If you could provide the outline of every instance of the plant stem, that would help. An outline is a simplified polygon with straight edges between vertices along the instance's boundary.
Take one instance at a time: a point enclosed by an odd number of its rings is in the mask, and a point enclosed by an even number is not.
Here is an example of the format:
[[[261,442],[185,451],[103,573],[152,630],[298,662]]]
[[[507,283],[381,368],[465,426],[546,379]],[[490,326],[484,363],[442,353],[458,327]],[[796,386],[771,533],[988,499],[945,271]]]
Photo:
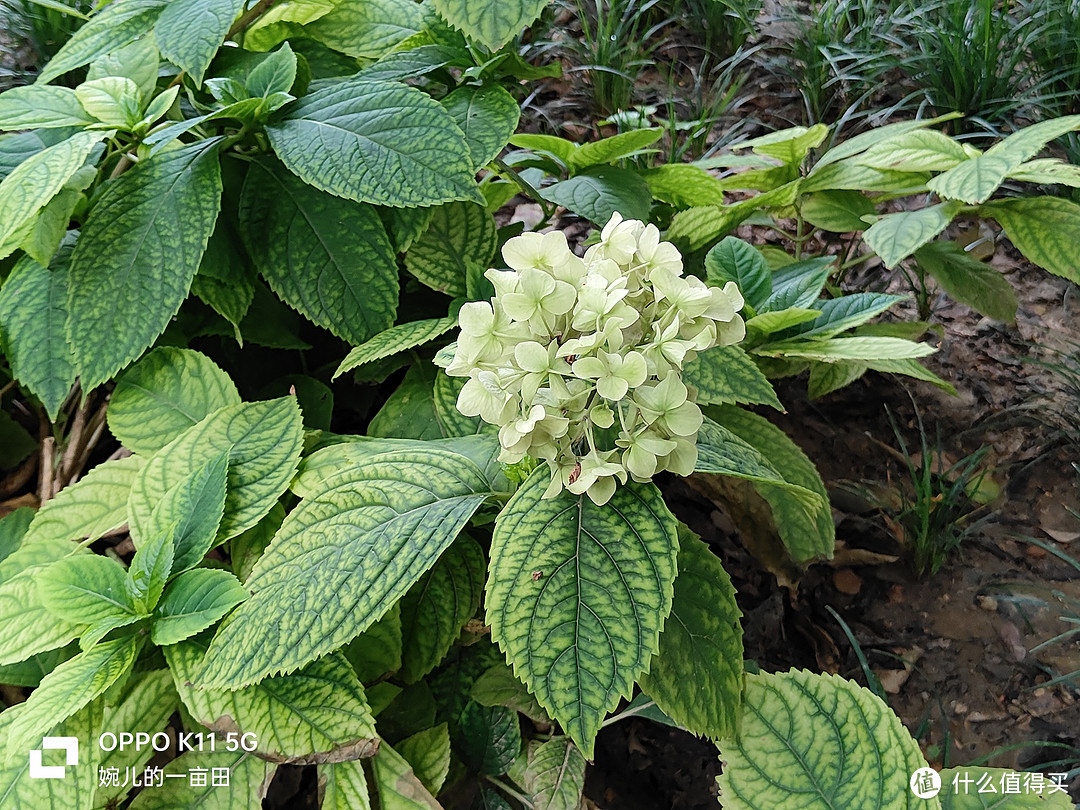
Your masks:
[[[243,31],[275,4],[276,0],[260,0],[239,18],[235,22],[226,35],[226,39],[230,39]]]
[[[500,790],[529,808],[534,808],[533,803],[524,795],[495,777],[485,774],[484,779]]]
[[[554,207],[549,208],[549,204],[530,183],[523,178],[500,158],[496,157],[493,162],[502,175],[509,175],[512,181],[516,183],[523,192],[534,200],[540,205],[545,217],[545,221],[551,218],[554,212]]]

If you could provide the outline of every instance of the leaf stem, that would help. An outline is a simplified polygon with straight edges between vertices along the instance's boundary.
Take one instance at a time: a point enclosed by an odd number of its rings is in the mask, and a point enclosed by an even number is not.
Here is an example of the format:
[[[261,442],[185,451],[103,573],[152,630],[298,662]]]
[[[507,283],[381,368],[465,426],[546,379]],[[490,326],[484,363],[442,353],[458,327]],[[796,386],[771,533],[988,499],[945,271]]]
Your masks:
[[[545,217],[545,221],[549,220],[554,214],[554,206],[549,208],[550,203],[540,195],[537,189],[506,164],[502,158],[496,157],[493,161],[494,165],[505,175],[509,175],[512,181],[519,186],[525,194],[533,199],[540,205]]]
[[[495,777],[490,775],[485,775],[484,779],[500,790],[529,808],[534,808],[534,804],[523,794],[519,792]]]
[[[276,0],[260,0],[241,16],[235,22],[226,35],[226,39],[230,39],[246,29],[248,27],[271,7],[275,4]]]

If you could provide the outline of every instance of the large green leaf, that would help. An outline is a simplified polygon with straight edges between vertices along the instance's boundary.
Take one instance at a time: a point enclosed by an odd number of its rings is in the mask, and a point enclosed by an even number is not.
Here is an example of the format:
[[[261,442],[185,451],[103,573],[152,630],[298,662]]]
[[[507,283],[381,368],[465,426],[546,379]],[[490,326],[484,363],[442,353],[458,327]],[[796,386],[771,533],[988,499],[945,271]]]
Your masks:
[[[157,18],[169,4],[169,0],[121,0],[106,5],[73,35],[44,67],[37,81],[44,84],[68,72],[109,54],[125,46],[151,30]]]
[[[809,195],[802,205],[801,212],[804,219],[814,226],[835,233],[844,233],[866,230],[867,223],[862,217],[873,217],[875,213],[874,203],[865,195],[856,190],[826,190]]]
[[[1020,160],[1004,154],[985,153],[964,161],[930,180],[927,184],[928,188],[943,198],[972,204],[985,202],[1016,167],[1020,164]]]
[[[820,301],[815,304],[820,314],[812,321],[798,325],[791,332],[804,337],[831,337],[848,329],[861,325],[905,298],[902,296],[879,293],[853,293],[828,300]]]
[[[521,786],[529,797],[535,810],[577,810],[581,804],[586,772],[586,759],[568,737],[555,737],[543,742],[531,740],[526,752]]]
[[[346,646],[343,651],[355,670],[362,683],[371,683],[381,680],[389,673],[395,672],[400,668],[402,659],[402,632],[399,605],[394,605],[386,614]]]
[[[27,389],[40,399],[51,419],[55,419],[76,378],[73,352],[66,339],[67,304],[67,255],[53,267],[47,269],[26,255],[20,260],[0,289],[0,338],[13,375]]]
[[[69,274],[68,341],[73,345],[83,388],[88,391],[108,379],[146,349],[162,333],[186,297],[219,213],[221,182],[216,140],[203,140],[145,159],[106,188],[93,206],[76,245]]]
[[[655,143],[662,136],[662,130],[658,128],[633,130],[581,145],[569,155],[568,165],[572,172],[576,173],[588,167],[606,164],[639,151]]]
[[[480,205],[470,202],[454,202],[434,209],[426,230],[411,246],[405,257],[405,264],[409,272],[428,287],[455,297],[465,296],[466,292],[466,275],[469,263],[487,267],[494,254],[497,242],[497,228],[493,217]]]
[[[716,739],[734,734],[737,728],[742,687],[743,661],[742,629],[739,620],[742,614],[735,601],[735,590],[718,557],[692,532],[680,525],[678,565],[672,610],[661,634],[659,651],[651,663],[649,672],[641,678],[641,687],[668,716],[693,733]]]
[[[705,258],[707,280],[710,285],[722,287],[729,281],[735,282],[747,304],[756,310],[762,306],[772,293],[772,284],[771,271],[762,253],[744,240],[729,236],[725,238],[708,251]]]
[[[654,198],[681,208],[722,205],[724,201],[724,190],[718,179],[700,167],[692,164],[675,163],[662,165],[641,172]]]
[[[980,767],[956,767],[942,770],[940,774],[941,788],[938,798],[944,810],[1073,810],[1074,806],[1065,788],[1052,787],[1049,779],[1043,776],[1037,790],[1035,782],[1029,781],[1034,774],[1004,769]]]
[[[41,604],[54,615],[71,624],[86,624],[119,627],[138,618],[136,606],[128,590],[123,566],[107,557],[94,554],[79,554],[56,562],[33,574],[38,588],[38,598],[33,601]]]
[[[541,499],[550,477],[544,466],[527,479],[499,516],[492,542],[485,606],[493,637],[538,701],[590,757],[595,736],[604,718],[627,695],[657,649],[659,632],[671,608],[678,542],[675,522],[654,484],[629,484],[619,487],[604,508],[565,491],[554,499]]]
[[[208,655],[200,686],[238,688],[274,673],[289,672],[346,643],[383,615],[421,576],[448,546],[491,491],[482,471],[461,455],[438,449],[389,451],[344,469],[324,483],[323,489],[293,510],[254,569],[246,587],[254,594],[224,622]]]
[[[188,775],[197,768],[209,777],[215,767],[228,770],[228,785],[215,785],[211,778],[207,778],[204,784],[192,787],[190,778],[180,779],[165,779],[162,786],[142,790],[131,804],[131,810],[230,810],[251,810],[260,806],[277,766],[241,749],[234,752],[223,751],[220,746],[215,750],[194,750],[186,752],[164,766],[166,773]]]
[[[284,301],[317,324],[353,344],[360,344],[394,324],[398,295],[398,271],[394,252],[377,212],[369,206],[334,196],[307,185],[276,162],[258,161],[250,166],[241,196],[239,217],[241,233],[253,261],[273,289]]]
[[[77,170],[85,163],[93,148],[105,134],[100,132],[79,132],[69,138],[32,155],[18,165],[0,183],[0,256],[7,256],[14,248],[11,238],[20,232],[34,215],[54,197]]]
[[[1050,272],[1080,284],[1080,244],[1074,235],[1080,232],[1080,205],[1062,198],[1046,197],[1033,197],[996,201],[981,208],[981,212],[996,219],[1004,229],[1007,236],[1028,260]]]
[[[697,392],[696,401],[701,404],[726,404],[733,403],[756,404],[767,404],[779,410],[784,410],[772,386],[748,355],[737,345],[713,348],[701,353],[685,367],[683,376],[686,384],[694,387]]]
[[[880,217],[863,235],[866,242],[881,259],[887,268],[891,268],[936,237],[944,230],[961,207],[957,202],[947,202],[922,209],[889,214]]]
[[[911,773],[926,765],[916,743],[887,705],[869,691],[835,675],[822,675],[793,670],[787,673],[747,675],[740,733],[720,741],[720,750],[725,766],[718,780],[721,804],[727,810],[828,810],[857,807],[861,810],[941,810],[937,799],[917,799],[909,789]]]
[[[550,0],[454,0],[435,0],[435,8],[446,21],[492,51],[498,50],[538,17]]]
[[[41,681],[26,702],[24,710],[19,713],[10,727],[7,751],[9,756],[16,752],[20,754],[36,743],[42,734],[46,734],[56,725],[69,717],[102,693],[128,672],[134,663],[140,644],[135,636],[101,643],[61,664]]]
[[[363,344],[352,349],[338,367],[334,374],[335,379],[342,374],[367,363],[388,357],[411,348],[422,345],[444,333],[456,325],[456,318],[442,318],[413,321],[394,326],[376,335]]]
[[[154,37],[162,56],[175,64],[192,77],[197,86],[201,84],[204,74],[224,40],[233,22],[245,6],[245,0],[171,0],[159,16],[154,26]]]
[[[437,795],[448,775],[451,759],[450,738],[446,722],[416,733],[398,743],[397,750],[413,769],[414,773],[432,795]]]
[[[311,185],[335,195],[361,202],[403,207],[424,206],[455,200],[482,201],[475,185],[470,151],[459,128],[445,108],[421,91],[397,82],[346,80],[310,94],[290,108],[283,119],[266,127],[275,151],[288,168]]]
[[[221,408],[239,404],[241,399],[231,378],[210,359],[197,351],[172,347],[158,347],[150,352],[119,378],[111,398],[107,415],[109,427],[115,437],[134,453],[152,455],[209,414]]]
[[[341,654],[327,656],[292,674],[267,678],[252,686],[236,691],[202,691],[193,687],[208,645],[206,640],[192,639],[166,648],[165,653],[182,700],[195,719],[208,728],[222,734],[230,731],[256,735],[258,756],[272,761],[299,764],[338,762],[371,756],[377,748],[374,724],[363,689],[352,669]]]
[[[97,539],[109,531],[123,526],[127,521],[127,501],[133,484],[145,461],[135,456],[103,463],[94,468],[76,483],[65,488],[54,498],[45,503],[36,515],[24,540],[25,545],[45,540]]]
[[[875,144],[898,136],[908,132],[932,126],[960,117],[961,113],[950,113],[936,118],[902,122],[872,129],[845,141],[827,151],[815,164],[815,171],[836,162],[864,152]]]
[[[456,744],[463,761],[469,771],[496,776],[505,772],[520,753],[522,744],[520,722],[516,711],[502,706],[484,706],[474,701],[469,701],[458,718]]]
[[[429,440],[439,439],[450,435],[438,417],[434,401],[434,382],[439,369],[429,364],[411,366],[401,383],[368,424],[368,435],[375,437],[394,437]]]
[[[34,575],[44,569],[40,567],[34,567],[0,584],[0,622],[6,629],[0,641],[0,665],[8,665],[24,661],[37,654],[62,647],[83,632],[86,624],[73,624],[58,618],[41,603]]]
[[[219,620],[231,609],[247,598],[248,594],[233,575],[226,571],[201,568],[182,572],[170,584],[156,610],[151,628],[151,639],[157,645],[162,647],[178,643],[200,632]]]
[[[506,89],[498,84],[478,86],[468,85],[453,91],[441,101],[464,134],[471,153],[474,169],[478,170],[494,159],[505,146],[516,129],[520,115],[519,105]]]
[[[335,50],[353,57],[370,60],[381,58],[405,40],[421,31],[424,26],[421,6],[412,0],[339,0],[329,13],[306,25],[303,32]]]
[[[935,279],[952,298],[971,307],[980,313],[996,320],[1010,322],[1015,319],[1018,303],[1014,289],[1001,272],[968,254],[956,243],[944,239],[925,245],[915,253],[916,262]]]
[[[937,351],[931,345],[900,338],[867,336],[823,338],[818,337],[802,338],[798,337],[774,342],[755,349],[755,353],[765,357],[802,358],[824,362],[835,362],[847,360],[861,360],[865,361],[906,359],[926,356]]]
[[[217,537],[219,542],[237,535],[255,525],[272,507],[294,474],[302,445],[302,419],[295,398],[284,397],[275,400],[242,404],[221,409],[190,428],[152,457],[135,480],[128,505],[133,526],[147,525],[154,507],[166,492],[189,477],[194,470],[228,451],[229,457],[225,507]]]
[[[721,425],[758,450],[783,476],[789,484],[815,494],[815,501],[809,501],[796,490],[769,482],[754,482],[755,489],[770,505],[780,536],[793,559],[800,562],[823,556],[832,557],[835,540],[835,532],[826,489],[814,465],[784,432],[763,417],[734,406],[707,409],[710,415]]]
[[[635,172],[617,167],[602,166],[587,169],[571,178],[548,186],[540,192],[545,199],[560,205],[600,226],[606,225],[613,213],[618,212],[626,219],[647,221],[651,207],[651,194],[645,181]]]
[[[464,624],[476,614],[483,588],[485,562],[482,550],[469,536],[462,536],[450,546],[401,600],[401,614],[403,637],[402,663],[400,677],[407,683],[415,682],[432,670],[444,656],[459,635]]]
[[[857,163],[879,169],[919,172],[928,171],[946,171],[969,158],[962,144],[952,138],[934,130],[916,129],[899,134],[876,143],[859,156]]]
[[[96,122],[81,105],[75,91],[70,88],[41,85],[32,85],[13,88],[0,94],[0,131],[66,127],[75,126],[82,127]]]

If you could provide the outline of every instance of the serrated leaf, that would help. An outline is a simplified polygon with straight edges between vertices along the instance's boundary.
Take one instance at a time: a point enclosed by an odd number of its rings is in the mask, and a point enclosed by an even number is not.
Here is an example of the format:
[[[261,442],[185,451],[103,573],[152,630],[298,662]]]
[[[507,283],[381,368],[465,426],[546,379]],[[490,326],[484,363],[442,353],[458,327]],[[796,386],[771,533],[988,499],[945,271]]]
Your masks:
[[[755,349],[755,353],[767,357],[802,358],[824,362],[833,362],[847,360],[863,360],[867,361],[914,358],[926,356],[937,351],[933,346],[900,338],[857,336],[853,337],[817,338],[795,338],[773,342]]]
[[[746,302],[755,310],[761,307],[769,297],[772,291],[772,275],[770,269],[762,253],[745,241],[731,236],[725,238],[708,251],[705,258],[707,281],[711,286],[723,287],[728,281],[735,281]]]
[[[867,229],[867,222],[862,218],[875,215],[875,208],[873,202],[859,191],[849,190],[826,190],[809,195],[802,205],[801,212],[803,218],[815,227],[834,233],[843,233],[861,231]]]
[[[959,202],[947,202],[922,209],[883,215],[862,235],[865,241],[880,258],[887,268],[893,268],[901,261],[938,236],[948,225],[960,208]]]
[[[401,600],[402,640],[402,661],[400,676],[405,683],[414,683],[435,668],[458,637],[464,624],[476,614],[483,588],[485,563],[483,552],[476,542],[467,536],[462,536],[451,545],[405,595]]]
[[[129,637],[101,643],[61,664],[41,681],[40,685],[32,692],[25,705],[10,727],[7,750],[8,756],[25,751],[54,726],[74,714],[126,674],[134,663],[140,644],[137,638]]]
[[[251,164],[241,195],[239,217],[241,234],[256,266],[280,298],[306,317],[353,344],[362,343],[394,323],[398,296],[398,271],[394,251],[377,214],[371,207],[328,194],[304,183],[276,162],[258,161]]]
[[[822,256],[787,264],[773,272],[773,292],[759,310],[766,312],[781,311],[790,308],[814,308],[824,286],[834,266],[835,257]]]
[[[39,603],[57,617],[71,624],[95,624],[112,620],[126,620],[136,618],[137,610],[128,592],[123,567],[113,560],[94,554],[80,554],[56,562],[33,573],[38,589],[38,595],[34,602]]]
[[[141,608],[140,612],[149,612],[157,605],[173,567],[174,553],[174,537],[178,524],[174,522],[168,529],[155,533],[145,540],[135,553],[128,571],[128,588],[137,605]]]
[[[208,243],[198,270],[192,282],[191,291],[224,318],[233,324],[238,340],[242,340],[239,327],[253,303],[255,295],[255,285],[248,270],[246,257],[241,254],[238,237],[234,236],[226,218],[220,218]]]
[[[135,454],[152,455],[209,414],[222,408],[239,404],[240,397],[230,377],[208,357],[194,350],[171,347],[158,347],[151,351],[119,378],[111,398],[107,415],[108,425],[114,436]]]
[[[647,184],[638,174],[630,170],[616,167],[602,166],[587,169],[569,179],[555,183],[541,190],[541,197],[562,206],[598,225],[606,225],[613,213],[618,212],[626,219],[647,221],[651,207],[651,195]]]
[[[820,161],[807,177],[803,178],[800,184],[800,192],[809,193],[825,190],[850,190],[868,192],[876,191],[897,193],[903,191],[912,195],[924,189],[930,177],[929,173],[921,172],[910,172],[876,169],[859,164],[857,159],[823,165]]]
[[[723,187],[718,179],[700,167],[690,164],[666,164],[639,172],[648,185],[654,198],[681,208],[722,205],[725,199]]]
[[[1010,322],[1015,319],[1018,303],[1014,289],[999,271],[967,254],[959,245],[950,241],[936,241],[921,247],[915,254],[915,258],[920,267],[932,276],[952,298],[971,307],[980,313],[996,320]]]
[[[682,247],[686,251],[695,251],[706,247],[756,213],[770,206],[789,206],[801,190],[802,179],[790,182],[746,200],[726,206],[717,205],[696,207],[677,212],[671,221],[666,238]]]
[[[55,128],[76,126],[81,127],[96,123],[79,102],[76,92],[70,88],[41,85],[20,86],[0,93],[0,131]]]
[[[151,627],[151,640],[157,645],[162,647],[175,644],[197,634],[222,618],[228,611],[247,598],[248,594],[234,576],[225,571],[213,569],[196,569],[180,573],[170,584],[162,600],[157,606]]]
[[[297,73],[297,57],[286,41],[275,51],[264,58],[250,73],[245,81],[245,86],[253,97],[266,97],[279,92],[288,92],[295,82]]]
[[[544,742],[534,741],[529,744],[522,786],[532,800],[534,810],[577,810],[580,806],[585,783],[586,760],[571,740],[565,737],[556,737]]]
[[[15,246],[11,244],[11,237],[17,234],[38,211],[51,200],[86,161],[95,145],[101,140],[105,133],[97,132],[79,132],[69,138],[32,155],[15,167],[0,183],[0,255],[8,255]]]
[[[482,674],[473,684],[468,696],[483,706],[504,706],[524,714],[537,724],[550,723],[550,719],[540,706],[535,697],[515,675],[509,666],[500,661]]]
[[[388,357],[403,351],[420,346],[443,334],[456,325],[456,319],[448,317],[410,322],[394,326],[376,335],[363,344],[352,349],[340,364],[334,374],[333,379],[364,364]]]
[[[128,505],[133,525],[146,525],[161,495],[188,478],[193,470],[227,452],[228,456],[227,490],[224,513],[217,535],[218,542],[229,539],[252,527],[272,508],[294,474],[302,445],[302,422],[299,409],[294,398],[285,397],[275,400],[242,404],[221,409],[190,428],[152,457],[134,482]]]
[[[0,564],[19,548],[23,539],[36,512],[32,507],[22,506],[0,518]],[[0,565],[0,573],[4,567]],[[1,583],[4,577],[0,576]]]
[[[455,453],[434,449],[425,451],[397,450],[375,456],[334,476],[317,497],[306,499],[287,517],[278,534],[257,564],[246,586],[254,595],[231,615],[219,630],[200,681],[206,686],[242,687],[274,672],[287,672],[345,644],[383,615],[421,576],[446,549],[490,492],[487,480],[477,467]]]
[[[304,181],[326,192],[357,201],[401,207],[426,206],[454,200],[482,201],[476,188],[469,149],[461,132],[445,108],[421,91],[399,83],[350,79],[312,93],[293,106],[281,120],[266,127],[277,156]],[[312,142],[319,142],[320,148],[312,151]]]
[[[1023,163],[1009,174],[1010,178],[1032,183],[1047,184],[1060,184],[1075,188],[1080,187],[1080,167],[1054,158],[1047,158],[1028,161]]]
[[[961,113],[954,112],[930,119],[907,121],[875,128],[847,140],[832,148],[822,156],[814,168],[822,167],[853,156],[863,152],[875,144],[890,138],[894,138],[905,133],[946,122],[961,117]]]
[[[831,337],[846,330],[863,324],[900,301],[904,300],[904,296],[892,295],[881,293],[853,293],[836,298],[817,302],[816,306],[820,313],[813,321],[799,325],[792,332],[803,337]]]
[[[769,405],[782,412],[783,408],[772,386],[743,349],[735,345],[711,348],[701,353],[683,369],[683,378],[685,383],[695,388],[697,392],[696,401],[700,404],[723,404],[736,403]]]
[[[351,667],[340,654],[325,657],[292,674],[267,678],[252,686],[235,691],[203,691],[192,686],[196,681],[208,646],[206,639],[192,639],[167,648],[165,652],[183,703],[201,724],[220,734],[229,732],[250,733],[256,736],[258,756],[273,762],[304,764],[339,762],[371,756],[377,748],[374,725],[363,689]]]
[[[997,220],[1014,246],[1031,262],[1054,274],[1080,283],[1080,245],[1074,235],[1080,232],[1080,205],[1065,199],[1049,197],[1015,198],[993,202],[980,210]]]
[[[568,166],[571,157],[579,147],[571,141],[557,136],[529,133],[520,133],[512,136],[509,141],[512,145],[525,149],[548,152]]]
[[[435,9],[449,24],[465,33],[467,37],[480,43],[492,51],[498,50],[538,17],[550,0],[485,0],[481,3],[474,0],[435,0]]]
[[[1027,782],[1029,774],[1006,769],[964,766],[944,769],[940,772],[941,790],[938,796],[942,810],[1073,810],[1074,805],[1065,789],[1053,788],[1048,779],[1043,780],[1041,792],[1036,792],[1033,783],[1030,789]],[[1006,786],[1018,792],[1005,793]],[[1015,787],[1006,783],[1011,779],[1015,780]]]
[[[470,771],[481,774],[496,776],[505,772],[521,751],[522,742],[519,719],[516,711],[502,706],[485,706],[470,700],[465,706],[458,719],[456,742],[459,754]]]
[[[869,367],[866,362],[856,361],[840,361],[832,363],[815,363],[811,365],[808,380],[808,396],[812,399],[817,399],[846,386],[858,379],[867,371]]]
[[[444,426],[438,418],[434,402],[434,382],[437,369],[429,365],[412,365],[403,380],[372,419],[366,432],[373,437],[393,437],[413,439],[433,440],[445,438]]]
[[[29,257],[22,257],[0,289],[0,333],[12,375],[42,402],[50,418],[54,421],[76,378],[73,353],[66,340],[67,262],[65,257],[57,261],[54,267],[47,269]]]
[[[86,112],[95,119],[109,126],[129,129],[135,127],[141,117],[142,101],[139,88],[132,80],[124,77],[103,77],[84,82],[74,91],[78,101]]]
[[[37,79],[38,83],[47,83],[69,71],[76,69],[129,44],[152,29],[156,20],[168,4],[168,0],[125,0],[106,5],[74,34],[45,66]]]
[[[162,56],[172,62],[193,78],[196,86],[200,86],[204,75],[215,55],[223,43],[233,22],[245,6],[244,0],[171,0],[162,12],[154,25],[154,37]]]
[[[197,142],[144,160],[104,189],[89,214],[75,249],[69,274],[68,340],[73,345],[83,388],[88,391],[102,383],[138,356],[161,334],[186,297],[220,210],[221,180],[216,138]],[[110,335],[108,342],[98,339],[104,334]]]
[[[209,777],[203,786],[191,786],[190,779],[167,779],[161,787],[142,790],[130,806],[130,810],[242,810],[250,810],[261,805],[277,766],[246,751],[229,752],[219,749],[215,751],[189,751],[164,765],[168,773],[190,774],[193,769],[200,769],[209,775],[214,767],[228,770],[228,782],[227,786],[215,785]]]
[[[768,483],[754,482],[754,488],[769,504],[781,538],[793,559],[800,562],[819,557],[831,558],[836,540],[827,491],[813,463],[783,431],[761,416],[733,406],[722,406],[718,408],[708,408],[708,415],[759,451],[783,476],[788,483],[814,493],[817,497],[817,504],[811,504],[792,489]]]
[[[929,189],[945,199],[961,201],[972,204],[985,202],[1021,161],[1006,155],[985,153],[968,159],[932,179],[926,184]]]
[[[406,269],[415,277],[430,288],[454,297],[466,296],[466,275],[469,262],[487,267],[493,257],[497,242],[497,228],[493,218],[482,205],[470,202],[455,202],[435,208],[426,230],[411,246],[405,257]]]
[[[58,618],[40,603],[38,586],[31,571],[15,576],[0,584],[0,621],[6,629],[0,640],[0,665],[16,664],[37,654],[62,647],[82,633],[87,625],[71,623]],[[33,571],[44,570],[36,567]]]
[[[961,143],[937,131],[924,129],[916,129],[888,138],[873,145],[859,156],[857,163],[879,169],[918,172],[947,170],[970,158]]]
[[[554,499],[541,499],[551,474],[541,467],[524,483],[500,514],[494,531],[485,603],[492,636],[542,705],[590,757],[595,736],[605,716],[629,693],[657,648],[660,628],[671,607],[677,545],[676,524],[654,484],[629,484],[619,487],[606,506],[598,507],[590,499],[564,492]]]
[[[407,39],[421,31],[424,26],[422,10],[413,0],[342,0],[326,15],[304,26],[305,33],[336,51],[358,58],[373,60],[381,58]]]
[[[478,170],[495,158],[507,144],[517,127],[520,115],[519,105],[506,89],[499,85],[492,84],[480,86],[469,85],[456,89],[440,101],[462,131],[468,144],[474,169]]]
[[[888,707],[869,691],[839,677],[794,670],[788,673],[747,675],[743,717],[738,739],[726,738],[720,742],[721,757],[726,764],[718,780],[721,802],[725,810],[757,810],[763,806],[779,810],[821,810],[840,807],[858,807],[864,810],[940,809],[937,799],[917,799],[907,786],[912,772],[926,765],[915,741]]]
[[[371,801],[367,781],[362,761],[358,760],[349,762],[318,765],[320,810],[371,810]]]
[[[0,795],[4,801],[4,810],[42,810],[46,808],[77,808],[90,807],[97,792],[98,776],[92,749],[89,758],[85,754],[74,767],[66,766],[64,779],[39,779],[30,777],[27,765],[27,749],[40,746],[40,739],[32,742],[8,758],[0,756]],[[84,747],[89,739],[86,735],[89,715],[93,713],[93,708],[87,708],[64,723],[52,733],[56,736],[77,736]],[[0,754],[8,751],[12,727],[19,716],[25,712],[26,704],[22,703],[6,709],[0,715]],[[66,762],[60,754],[60,762]]]
[[[271,509],[256,525],[232,539],[229,544],[229,556],[234,574],[242,581],[247,579],[254,565],[281,526],[285,516],[285,511],[279,500]]]
[[[361,682],[370,683],[381,680],[389,673],[395,672],[401,667],[402,655],[402,630],[399,603],[394,605],[376,622],[347,645],[342,650],[356,672]]]
[[[134,82],[144,100],[154,99],[145,112],[149,115],[156,112],[156,108],[170,98],[174,100],[179,88],[174,88],[171,92],[166,90],[155,98],[155,94],[160,58],[156,45],[151,36],[142,36],[136,40],[94,59],[87,69],[87,80],[94,80],[107,77],[124,77]],[[165,107],[171,106],[172,100]],[[164,115],[165,109],[159,114]]]
[[[679,537],[678,573],[675,583],[672,611],[661,634],[659,651],[641,681],[641,687],[670,718],[693,733],[716,739],[734,734],[737,729],[742,686],[743,658],[742,630],[739,620],[742,615],[735,601],[735,591],[720,561],[700,539],[686,528],[680,526]]]
[[[432,795],[438,795],[449,773],[451,753],[450,738],[447,724],[443,723],[429,729],[423,730],[397,743],[397,751],[411,766],[415,775]]]
[[[655,143],[662,136],[662,129],[652,128],[627,131],[610,137],[580,145],[569,157],[568,166],[574,174],[588,167],[610,163],[639,151]]]
[[[755,154],[764,155],[780,161],[786,165],[799,165],[810,150],[821,144],[828,135],[829,127],[823,124],[816,124],[808,128],[798,126],[774,132],[732,145],[734,149],[751,148]]]
[[[441,805],[435,800],[416,776],[408,762],[390,746],[384,743],[372,761],[374,786],[378,796],[380,810],[442,810]]]
[[[812,321],[820,315],[820,310],[791,307],[774,312],[764,312],[749,319],[745,323],[747,334],[752,338],[758,338],[791,328],[808,321]]]
[[[1063,135],[1080,129],[1080,115],[1072,115],[1048,119],[1018,130],[990,148],[985,154],[992,156],[1004,156],[1019,162],[1026,161],[1040,151],[1051,141]]]
[[[871,361],[867,363],[868,367],[883,373],[903,374],[912,378],[929,382],[951,395],[956,397],[957,391],[953,385],[945,381],[913,359],[904,360],[885,360]]]
[[[77,482],[65,488],[39,510],[24,540],[26,545],[44,540],[96,539],[127,522],[127,501],[134,481],[145,461],[137,456],[104,462],[94,468]]]

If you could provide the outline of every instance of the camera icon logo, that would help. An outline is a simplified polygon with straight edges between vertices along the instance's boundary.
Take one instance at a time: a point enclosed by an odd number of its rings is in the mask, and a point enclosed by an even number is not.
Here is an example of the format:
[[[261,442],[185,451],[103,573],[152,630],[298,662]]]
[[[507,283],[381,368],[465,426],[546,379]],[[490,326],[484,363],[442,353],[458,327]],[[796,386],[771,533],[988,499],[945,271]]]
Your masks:
[[[43,737],[41,749],[30,749],[29,754],[29,776],[33,779],[63,779],[66,774],[66,767],[76,765],[78,761],[78,739],[74,737]],[[65,765],[45,766],[42,760],[42,752],[46,749],[57,749],[65,751],[66,759]]]

